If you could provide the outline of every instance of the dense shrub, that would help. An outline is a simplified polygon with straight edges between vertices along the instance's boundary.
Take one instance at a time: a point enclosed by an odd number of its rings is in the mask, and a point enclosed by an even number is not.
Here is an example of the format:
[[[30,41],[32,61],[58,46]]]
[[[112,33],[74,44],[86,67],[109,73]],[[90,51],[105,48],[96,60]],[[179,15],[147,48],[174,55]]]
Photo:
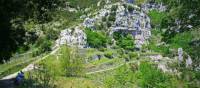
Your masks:
[[[127,50],[133,50],[134,48],[134,40],[131,35],[120,32],[114,32],[113,36],[116,41],[117,41],[116,44],[122,48],[126,49]]]
[[[106,21],[108,22],[106,22],[108,28],[112,26],[111,22]]]
[[[135,79],[134,75],[135,76],[133,72],[125,65],[116,70],[115,74],[113,75],[115,76],[112,76],[106,79],[105,82],[107,88],[133,88],[135,84],[134,83],[134,77]]]
[[[26,74],[25,77],[25,78],[23,82],[18,88],[53,88],[57,87],[55,85],[55,74],[53,73],[52,72],[53,69],[52,69],[44,64],[42,65],[40,65],[40,69],[35,69],[34,72],[28,72],[27,76]]]
[[[115,12],[117,10],[118,6],[116,5],[114,5],[110,8],[112,9],[110,10]]]
[[[139,67],[139,72],[140,70],[139,74],[140,82],[140,86],[143,88],[167,88],[169,84],[169,80],[170,78],[166,75],[156,68],[154,67],[150,64],[146,62],[143,62]]]
[[[107,20],[106,16],[105,18],[104,16],[102,19],[103,22],[106,22]]]
[[[51,29],[49,29],[45,31],[46,33],[47,40],[56,40],[57,39],[59,35],[59,31],[57,30]]]
[[[108,17],[108,20],[114,22],[116,19],[115,15],[116,16],[114,13],[112,14]]]
[[[164,12],[160,12],[156,10],[153,10],[148,13],[148,14],[150,17],[151,21],[151,25],[155,27],[156,26],[160,26],[162,22],[162,20],[166,17],[166,13]]]
[[[138,54],[135,52],[129,52],[128,54],[130,58],[130,59],[134,59],[138,58]]]
[[[110,59],[113,58],[113,53],[111,52],[107,52],[103,55],[106,57]]]
[[[105,47],[106,47],[106,44],[110,41],[109,37],[107,37],[104,33],[100,32],[96,32],[91,30],[92,29],[87,29],[85,30],[87,37],[87,42],[90,47],[98,48]]]
[[[61,70],[62,68],[64,72],[64,75],[68,77],[72,77],[83,76],[84,74],[83,75],[84,71],[84,67],[83,66],[84,62],[83,58],[78,55],[77,53],[77,49],[71,49],[65,46],[62,46],[61,51],[60,53],[62,54],[59,58],[62,66]]]
[[[130,5],[128,7],[128,11],[131,12],[134,10],[134,7]]]

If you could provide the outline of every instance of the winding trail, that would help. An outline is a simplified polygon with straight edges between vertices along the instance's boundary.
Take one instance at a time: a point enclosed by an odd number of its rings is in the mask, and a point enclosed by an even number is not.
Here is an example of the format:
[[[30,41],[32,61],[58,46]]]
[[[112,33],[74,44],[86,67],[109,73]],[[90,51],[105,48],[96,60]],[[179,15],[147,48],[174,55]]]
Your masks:
[[[132,61],[127,63],[121,64],[119,65],[111,68],[100,70],[86,73],[86,75],[94,74],[99,73],[100,73],[112,70],[116,69],[124,65],[128,65],[127,64],[138,62],[136,61]]]

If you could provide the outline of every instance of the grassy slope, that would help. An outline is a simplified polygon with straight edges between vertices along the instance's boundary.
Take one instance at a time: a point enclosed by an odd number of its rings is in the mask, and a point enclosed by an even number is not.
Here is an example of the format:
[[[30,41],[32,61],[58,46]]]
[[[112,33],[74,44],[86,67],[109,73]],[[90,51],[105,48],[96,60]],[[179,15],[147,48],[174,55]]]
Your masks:
[[[4,64],[1,64],[0,67],[1,68],[0,71],[0,78],[1,78],[8,75],[16,72],[22,69],[32,62],[42,57],[42,55],[37,57],[32,57],[32,53],[30,53],[28,54],[22,55],[18,57],[16,57],[10,58],[12,59],[8,62]]]

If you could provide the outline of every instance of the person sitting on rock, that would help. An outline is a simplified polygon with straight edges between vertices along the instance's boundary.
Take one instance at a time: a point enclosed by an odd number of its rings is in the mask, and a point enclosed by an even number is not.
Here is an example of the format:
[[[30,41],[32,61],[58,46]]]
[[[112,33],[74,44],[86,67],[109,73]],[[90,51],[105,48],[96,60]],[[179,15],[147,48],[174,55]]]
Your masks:
[[[24,78],[24,74],[21,70],[16,77],[15,80],[15,84],[18,85],[21,83]]]

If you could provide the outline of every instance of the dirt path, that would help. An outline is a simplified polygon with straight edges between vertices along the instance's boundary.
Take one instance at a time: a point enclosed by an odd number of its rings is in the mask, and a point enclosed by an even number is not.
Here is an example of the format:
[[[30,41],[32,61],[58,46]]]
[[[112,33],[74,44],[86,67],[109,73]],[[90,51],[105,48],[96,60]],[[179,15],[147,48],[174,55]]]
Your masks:
[[[127,63],[121,64],[119,65],[111,68],[100,70],[86,73],[86,75],[94,74],[99,73],[101,73],[107,71],[113,70],[118,68],[126,64],[127,65],[128,64],[138,62],[136,61],[132,61]]]

